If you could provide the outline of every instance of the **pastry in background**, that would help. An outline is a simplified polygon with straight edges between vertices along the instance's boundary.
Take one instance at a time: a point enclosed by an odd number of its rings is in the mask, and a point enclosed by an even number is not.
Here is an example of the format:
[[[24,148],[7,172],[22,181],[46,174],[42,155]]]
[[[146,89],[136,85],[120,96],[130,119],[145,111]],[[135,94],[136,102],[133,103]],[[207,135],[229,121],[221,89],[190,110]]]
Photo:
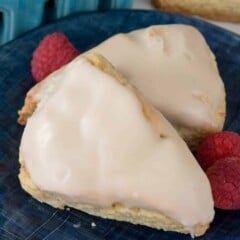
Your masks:
[[[21,123],[26,123],[21,143],[19,156],[21,167],[19,176],[22,187],[35,198],[41,202],[45,202],[57,208],[72,207],[97,216],[140,224],[155,228],[186,233],[197,236],[205,233],[214,216],[213,201],[210,186],[207,178],[185,143],[166,119],[148,103],[136,88],[129,84],[127,80],[119,74],[107,60],[99,55],[91,53],[78,57],[68,64],[50,75],[44,80],[33,88],[27,95],[24,108],[19,112]]]
[[[215,58],[204,38],[198,30],[191,26],[179,24],[172,25],[158,25],[149,27],[144,29],[136,30],[126,34],[118,34],[108,39],[96,47],[90,50],[90,52],[98,52],[104,56],[134,85],[139,89],[145,98],[171,122],[192,150],[195,150],[199,143],[207,136],[211,134],[222,130],[225,119],[225,91],[222,79],[219,74]]]
[[[240,22],[240,0],[152,0],[153,5],[157,8],[164,11],[174,12],[183,14],[192,15],[196,15],[207,18],[215,20],[235,22]]]

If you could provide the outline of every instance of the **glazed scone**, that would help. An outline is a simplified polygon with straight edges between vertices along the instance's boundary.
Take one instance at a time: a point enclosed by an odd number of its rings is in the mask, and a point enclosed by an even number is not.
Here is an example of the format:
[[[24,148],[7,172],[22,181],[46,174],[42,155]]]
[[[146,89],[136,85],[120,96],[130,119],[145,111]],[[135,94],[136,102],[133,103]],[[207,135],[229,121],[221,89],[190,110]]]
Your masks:
[[[165,11],[180,13],[190,15],[198,15],[209,19],[225,21],[240,22],[240,1],[236,0],[202,0],[198,1],[194,0],[152,0],[153,5],[159,9]]]
[[[189,150],[187,146],[167,120],[147,103],[135,87],[131,86],[101,55],[89,54],[77,58],[63,68],[49,76],[42,84],[41,91],[37,91],[39,102],[26,97],[25,110],[28,118],[20,145],[20,159],[21,167],[19,176],[22,187],[35,198],[58,208],[70,206],[101,217],[131,222],[135,224],[141,224],[155,228],[192,234],[197,236],[205,233],[214,216],[213,200],[208,179]]]
[[[203,37],[197,29],[186,25],[176,24],[174,25],[160,25],[148,27],[149,28],[134,31],[127,34],[118,34],[108,39],[90,51],[99,53],[106,57],[116,68],[120,72],[134,85],[141,91],[145,98],[167,118],[175,127],[193,151],[197,147],[200,141],[208,135],[222,130],[225,118],[225,91],[223,83],[218,71],[214,56]]]

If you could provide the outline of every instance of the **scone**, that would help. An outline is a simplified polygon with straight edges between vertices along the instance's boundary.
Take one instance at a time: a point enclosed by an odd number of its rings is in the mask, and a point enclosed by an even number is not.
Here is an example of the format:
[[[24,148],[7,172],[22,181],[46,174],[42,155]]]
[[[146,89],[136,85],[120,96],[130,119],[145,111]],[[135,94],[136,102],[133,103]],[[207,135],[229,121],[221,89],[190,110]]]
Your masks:
[[[91,53],[77,58],[67,65],[51,75],[41,83],[41,91],[36,91],[39,85],[28,94],[23,110],[19,112],[21,120],[27,120],[20,146],[20,159],[21,167],[19,176],[22,187],[35,198],[58,208],[69,206],[97,216],[140,224],[155,228],[193,234],[197,236],[205,233],[214,216],[213,202],[210,185],[207,178],[185,143],[179,136],[176,131],[160,112],[154,110],[144,99],[137,89],[128,83],[113,67],[110,63],[100,55]]]
[[[120,72],[134,85],[142,92],[143,96],[171,122],[192,150],[196,149],[200,141],[208,135],[222,130],[225,118],[225,92],[223,83],[218,71],[215,59],[205,40],[198,30],[190,26],[178,24],[173,25],[162,25],[152,26],[145,29],[138,30],[125,34],[118,34],[108,39],[90,51],[99,53],[106,57],[116,68]]]
[[[240,2],[237,0],[197,0],[199,1],[193,0],[152,0],[153,5],[159,9],[165,11],[175,12],[190,15],[198,15],[209,19],[225,21],[240,22]]]

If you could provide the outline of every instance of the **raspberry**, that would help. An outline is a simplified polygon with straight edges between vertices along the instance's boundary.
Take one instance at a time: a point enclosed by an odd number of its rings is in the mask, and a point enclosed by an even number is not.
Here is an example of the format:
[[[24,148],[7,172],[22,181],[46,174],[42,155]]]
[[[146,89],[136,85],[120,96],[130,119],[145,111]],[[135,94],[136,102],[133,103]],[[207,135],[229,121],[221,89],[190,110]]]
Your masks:
[[[240,137],[237,133],[226,131],[222,132],[221,132],[213,134],[205,139],[200,145],[197,152],[197,158],[200,165],[203,169],[204,170],[206,170],[217,161],[228,157],[240,157]]]
[[[206,173],[209,179],[212,189],[215,206],[218,208],[232,210],[236,209],[240,209],[240,157],[233,157],[231,158],[226,158],[216,162],[208,169]]]
[[[52,34],[48,35],[41,41],[39,45],[33,53],[33,57],[31,63],[32,70],[32,74],[36,81],[40,81],[42,80],[51,73],[69,62],[73,59],[80,54],[79,51],[74,48],[65,35],[56,32]]]

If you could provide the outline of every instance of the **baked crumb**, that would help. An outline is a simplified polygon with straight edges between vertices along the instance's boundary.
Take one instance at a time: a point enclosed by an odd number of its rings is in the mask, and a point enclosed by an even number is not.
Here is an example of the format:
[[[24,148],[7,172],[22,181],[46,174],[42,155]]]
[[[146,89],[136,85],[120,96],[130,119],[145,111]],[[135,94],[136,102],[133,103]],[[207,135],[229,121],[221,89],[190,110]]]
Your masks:
[[[72,225],[74,226],[72,227],[76,228],[80,228],[81,227],[81,223],[79,222]]]
[[[91,225],[92,228],[95,228],[96,227],[96,223],[94,222],[92,222]]]

